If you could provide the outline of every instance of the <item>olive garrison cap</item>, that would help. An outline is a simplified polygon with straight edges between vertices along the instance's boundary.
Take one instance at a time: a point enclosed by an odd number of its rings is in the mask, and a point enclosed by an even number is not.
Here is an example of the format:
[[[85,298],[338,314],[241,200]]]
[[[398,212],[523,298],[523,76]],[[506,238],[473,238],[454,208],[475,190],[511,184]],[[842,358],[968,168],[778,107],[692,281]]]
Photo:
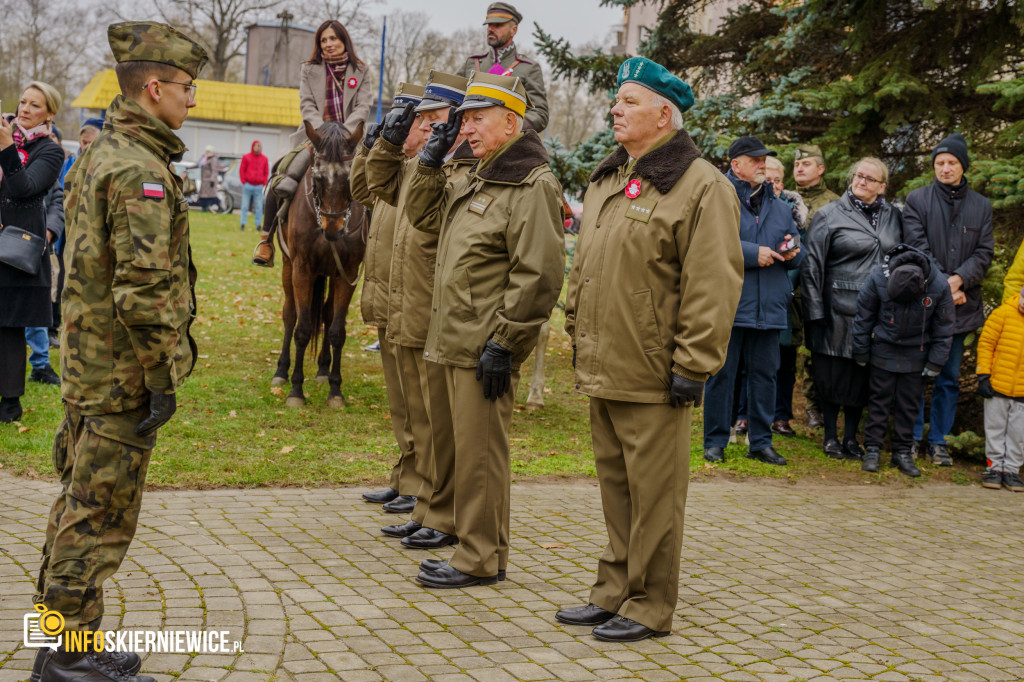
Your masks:
[[[641,57],[633,57],[623,62],[618,71],[617,87],[621,87],[622,83],[633,82],[643,86],[663,96],[679,108],[681,113],[685,113],[694,103],[694,97],[691,87],[685,82],[670,72],[663,66],[651,60]]]
[[[522,22],[522,16],[513,5],[503,2],[494,2],[488,6],[487,13],[484,24],[500,24],[512,21],[518,24]]]
[[[504,106],[521,116],[525,116],[526,109],[534,107],[519,76],[504,76],[482,72],[474,71],[470,79],[466,95],[462,104],[457,111],[495,106]]]
[[[395,91],[391,108],[396,109],[404,108],[407,104],[412,103],[414,106],[419,104],[424,94],[424,86],[411,83],[400,82]]]
[[[112,52],[117,62],[146,61],[160,63],[179,68],[189,74],[192,78],[196,78],[208,61],[208,54],[197,42],[185,34],[168,25],[154,22],[123,22],[108,25],[108,41]]]
[[[452,107],[458,107],[462,105],[466,92],[469,80],[465,77],[432,70],[429,74],[422,101],[416,109],[417,112]]]
[[[805,158],[814,158],[818,160],[820,164],[824,165],[824,157],[821,149],[818,145],[808,144],[801,144],[796,147],[794,154],[794,159],[799,160]]]

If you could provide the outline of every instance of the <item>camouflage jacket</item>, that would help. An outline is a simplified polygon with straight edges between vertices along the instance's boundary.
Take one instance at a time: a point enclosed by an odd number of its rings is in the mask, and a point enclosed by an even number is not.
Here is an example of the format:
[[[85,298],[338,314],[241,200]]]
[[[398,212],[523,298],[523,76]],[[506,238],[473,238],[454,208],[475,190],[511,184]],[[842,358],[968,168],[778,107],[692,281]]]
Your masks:
[[[122,412],[147,404],[149,392],[172,393],[193,368],[197,348],[188,331],[196,311],[194,288],[197,277],[190,249],[187,203],[182,193],[181,181],[168,164],[180,158],[186,147],[167,126],[121,95],[117,97],[108,109],[105,128],[74,165],[66,181],[66,283],[62,301],[61,365],[63,400],[86,415]]]

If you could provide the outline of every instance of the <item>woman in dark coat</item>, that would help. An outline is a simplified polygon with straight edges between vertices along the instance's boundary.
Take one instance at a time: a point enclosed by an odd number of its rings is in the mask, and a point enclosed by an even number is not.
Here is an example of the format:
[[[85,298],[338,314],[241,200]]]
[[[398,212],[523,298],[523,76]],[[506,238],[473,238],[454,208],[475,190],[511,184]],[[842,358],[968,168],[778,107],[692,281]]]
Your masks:
[[[61,97],[53,87],[41,82],[33,82],[23,91],[15,117],[0,117],[0,216],[0,225],[18,227],[39,236],[45,242],[46,228],[44,206],[45,197],[58,178],[64,159],[63,149],[49,137],[52,120],[60,106]],[[24,393],[26,366],[25,327],[48,327],[51,323],[49,259],[40,248],[40,269],[36,275],[30,275],[16,268],[0,263],[0,422],[11,422],[21,417],[20,396]]]
[[[806,256],[801,271],[806,337],[813,356],[815,386],[821,396],[821,406],[825,422],[824,452],[828,457],[861,459],[863,451],[855,438],[868,395],[868,374],[853,361],[852,340],[858,293],[887,252],[902,240],[902,218],[900,212],[883,198],[889,171],[881,160],[869,157],[856,162],[850,172],[848,189],[839,199],[820,209],[814,216],[805,241]],[[840,407],[845,411],[844,444],[838,442],[837,420]]]

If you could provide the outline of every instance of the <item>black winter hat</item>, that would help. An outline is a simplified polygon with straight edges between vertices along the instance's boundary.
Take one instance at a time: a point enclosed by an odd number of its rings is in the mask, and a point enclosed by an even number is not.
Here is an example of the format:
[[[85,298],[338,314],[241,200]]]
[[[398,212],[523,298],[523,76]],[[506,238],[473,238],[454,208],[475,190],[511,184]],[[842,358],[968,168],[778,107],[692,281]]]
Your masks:
[[[933,151],[931,159],[933,165],[937,156],[942,153],[947,153],[951,154],[957,158],[965,171],[970,167],[969,159],[966,140],[960,133],[955,133],[950,135],[940,142]]]
[[[919,265],[909,262],[898,266],[890,271],[887,286],[887,292],[890,299],[902,303],[906,303],[911,301],[923,292],[925,283],[925,274]]]

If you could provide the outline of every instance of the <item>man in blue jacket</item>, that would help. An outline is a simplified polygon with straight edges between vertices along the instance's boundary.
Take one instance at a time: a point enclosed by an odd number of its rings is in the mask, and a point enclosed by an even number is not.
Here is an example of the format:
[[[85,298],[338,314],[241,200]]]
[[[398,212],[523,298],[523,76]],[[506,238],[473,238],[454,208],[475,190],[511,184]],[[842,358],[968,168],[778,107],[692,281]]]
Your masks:
[[[786,465],[786,460],[773,449],[770,426],[774,413],[777,373],[780,359],[779,334],[787,328],[788,305],[792,294],[792,285],[786,271],[799,268],[802,258],[798,244],[782,245],[798,234],[789,205],[777,198],[769,183],[765,182],[766,156],[777,156],[756,137],[745,136],[737,139],[729,148],[731,170],[726,175],[734,185],[741,205],[740,237],[745,268],[742,292],[732,330],[725,365],[721,371],[709,379],[705,387],[704,460],[711,462],[724,462],[724,449],[729,439],[735,383],[741,360],[747,372],[749,458],[777,465]]]

